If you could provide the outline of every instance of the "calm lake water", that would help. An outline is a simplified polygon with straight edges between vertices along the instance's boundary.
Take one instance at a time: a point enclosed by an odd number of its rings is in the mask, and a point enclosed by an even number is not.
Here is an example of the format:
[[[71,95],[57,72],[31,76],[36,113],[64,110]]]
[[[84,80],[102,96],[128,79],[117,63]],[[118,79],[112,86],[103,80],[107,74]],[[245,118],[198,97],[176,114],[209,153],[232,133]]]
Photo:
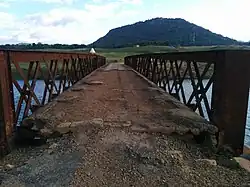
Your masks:
[[[246,130],[245,139],[245,145],[247,142],[249,147],[250,145],[250,97],[249,99],[248,111],[247,120]],[[43,96],[43,91],[45,86],[44,81],[38,80],[36,84],[35,91],[36,94],[39,100],[41,101]],[[189,80],[185,80],[184,83],[185,95],[189,96],[187,98],[191,95],[192,91],[192,88],[191,83]],[[15,87],[14,86],[15,104],[16,105],[17,105],[19,96],[19,93]],[[212,87],[212,86],[211,86],[207,93],[208,99],[210,104],[211,99]],[[204,80],[203,83],[203,85],[206,85],[208,81],[209,80]],[[18,81],[21,86],[23,85],[23,81]],[[24,106],[21,111],[22,114],[24,110]],[[58,80],[56,83],[57,84],[59,84]],[[205,112],[205,107],[203,107],[204,109]],[[34,103],[34,101],[31,102]],[[18,119],[21,120],[21,119],[22,118]],[[21,114],[20,117],[22,116]]]

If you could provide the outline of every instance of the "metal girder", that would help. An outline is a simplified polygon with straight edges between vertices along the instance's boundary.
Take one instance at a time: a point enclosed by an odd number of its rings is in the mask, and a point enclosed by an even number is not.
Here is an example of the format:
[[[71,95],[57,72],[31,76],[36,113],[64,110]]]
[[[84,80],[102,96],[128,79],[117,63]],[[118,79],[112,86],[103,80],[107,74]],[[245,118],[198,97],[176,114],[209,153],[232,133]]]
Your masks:
[[[8,142],[15,130],[16,125],[20,119],[23,119],[40,107],[49,102],[59,94],[96,69],[102,66],[106,63],[106,58],[99,55],[75,52],[58,52],[34,51],[0,50],[0,126],[0,154],[8,149]],[[44,81],[44,85],[42,98],[37,96],[35,89],[38,79]],[[13,86],[15,87],[20,96],[17,99],[17,106],[14,105],[14,99]],[[19,75],[23,81],[23,85],[20,85],[20,82],[13,77],[12,73],[20,74]],[[21,65],[25,64],[27,69],[23,68]],[[56,79],[60,83],[56,84]],[[20,114],[23,109],[22,116]]]
[[[212,50],[210,51],[178,52],[147,54],[137,55],[125,57],[125,64],[131,67],[151,80],[180,100],[194,111],[198,111],[201,116],[209,118],[207,119],[219,128],[218,140],[220,145],[230,145],[237,153],[241,153],[243,149],[247,114],[250,78],[250,50]],[[186,93],[183,84],[184,80],[190,80],[192,90],[191,94]],[[210,102],[207,93],[210,88],[212,88],[212,97]],[[207,79],[207,83],[204,83],[204,79]]]

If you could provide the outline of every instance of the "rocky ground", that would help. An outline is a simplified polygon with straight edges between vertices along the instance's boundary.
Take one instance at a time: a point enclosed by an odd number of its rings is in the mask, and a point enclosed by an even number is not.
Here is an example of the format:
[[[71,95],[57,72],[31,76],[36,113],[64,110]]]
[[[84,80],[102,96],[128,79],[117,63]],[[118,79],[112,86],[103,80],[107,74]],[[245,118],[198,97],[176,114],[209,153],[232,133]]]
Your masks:
[[[46,143],[40,146],[20,147],[0,161],[0,186],[138,186],[250,186],[250,175],[228,156],[218,154],[213,147],[216,128],[171,97],[161,91],[153,85],[122,65],[111,64],[106,67],[97,71],[87,78],[81,81],[71,89],[65,92],[47,106],[42,108],[35,114],[24,122],[23,126],[29,127],[36,136],[49,138]]]

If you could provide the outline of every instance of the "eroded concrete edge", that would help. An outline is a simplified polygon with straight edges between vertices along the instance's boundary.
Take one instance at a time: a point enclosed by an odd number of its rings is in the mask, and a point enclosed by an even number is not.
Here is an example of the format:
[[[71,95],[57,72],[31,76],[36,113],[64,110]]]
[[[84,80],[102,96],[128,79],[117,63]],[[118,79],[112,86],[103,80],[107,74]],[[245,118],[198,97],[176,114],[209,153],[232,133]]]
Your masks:
[[[209,144],[214,143],[212,144],[216,144],[215,135],[218,131],[218,128],[202,117],[200,116],[182,103],[178,100],[172,96],[167,93],[166,91],[159,87],[153,82],[148,79],[144,76],[130,67],[126,65],[122,65],[125,67],[130,71],[131,71],[134,73],[142,79],[147,82],[150,87],[154,88],[154,90],[158,91],[165,99],[166,97],[166,101],[169,102],[173,103],[177,108],[180,108],[180,111],[188,111],[186,112],[193,115],[195,120],[196,119],[199,121],[194,120],[193,122],[192,119],[188,119],[188,117],[184,116],[182,116],[176,109],[176,111],[172,109],[169,110],[168,115],[172,115],[177,118],[181,118],[186,119],[191,123],[194,125],[194,130],[196,125],[197,128],[200,128],[198,135],[203,134],[207,134],[205,135],[206,137],[208,133]],[[196,134],[192,132],[191,133],[196,136]]]
[[[95,70],[77,82],[68,89],[64,91],[54,99],[50,102],[41,107],[32,114],[23,120],[21,124],[17,129],[17,131],[14,138],[16,141],[22,141],[20,140],[39,138],[41,132],[38,132],[42,129],[43,129],[45,134],[49,134],[53,137],[56,137],[61,135],[59,133],[48,128],[47,129],[45,125],[49,123],[49,119],[45,119],[42,117],[44,113],[46,113],[50,110],[59,102],[60,98],[64,97],[64,93],[72,92],[72,89],[79,86],[79,84],[81,84],[100,71],[102,71],[110,64],[106,64]]]

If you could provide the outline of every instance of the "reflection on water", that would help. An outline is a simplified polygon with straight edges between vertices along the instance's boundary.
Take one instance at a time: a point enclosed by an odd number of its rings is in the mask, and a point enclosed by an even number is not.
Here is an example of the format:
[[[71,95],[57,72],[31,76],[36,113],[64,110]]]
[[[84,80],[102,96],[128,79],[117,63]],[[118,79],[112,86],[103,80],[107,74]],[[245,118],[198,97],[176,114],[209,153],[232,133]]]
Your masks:
[[[36,83],[35,92],[39,100],[41,101],[44,93],[43,94],[45,85],[44,82],[45,81],[39,80]],[[250,101],[248,107],[247,123],[246,130],[245,143],[250,142]],[[183,85],[185,92],[186,98],[189,98],[192,92],[192,88],[191,81],[189,80],[184,80]],[[15,106],[17,106],[18,100],[18,99],[20,95],[17,89],[14,87],[15,102]],[[207,97],[210,105],[211,101],[212,86],[211,86],[207,93]],[[209,80],[203,80],[203,85],[206,85],[208,81]],[[18,81],[18,82],[22,88],[23,85],[23,81]],[[202,106],[204,110],[205,112],[206,110],[204,106],[204,102],[202,102]],[[21,110],[21,114],[24,112],[24,104]],[[56,84],[58,88],[59,81],[56,81]],[[20,119],[21,121],[22,115],[20,115],[19,121]],[[34,100],[33,99],[32,104],[35,104]],[[206,116],[205,116],[206,118],[208,117]],[[250,97],[249,98],[250,100]]]

